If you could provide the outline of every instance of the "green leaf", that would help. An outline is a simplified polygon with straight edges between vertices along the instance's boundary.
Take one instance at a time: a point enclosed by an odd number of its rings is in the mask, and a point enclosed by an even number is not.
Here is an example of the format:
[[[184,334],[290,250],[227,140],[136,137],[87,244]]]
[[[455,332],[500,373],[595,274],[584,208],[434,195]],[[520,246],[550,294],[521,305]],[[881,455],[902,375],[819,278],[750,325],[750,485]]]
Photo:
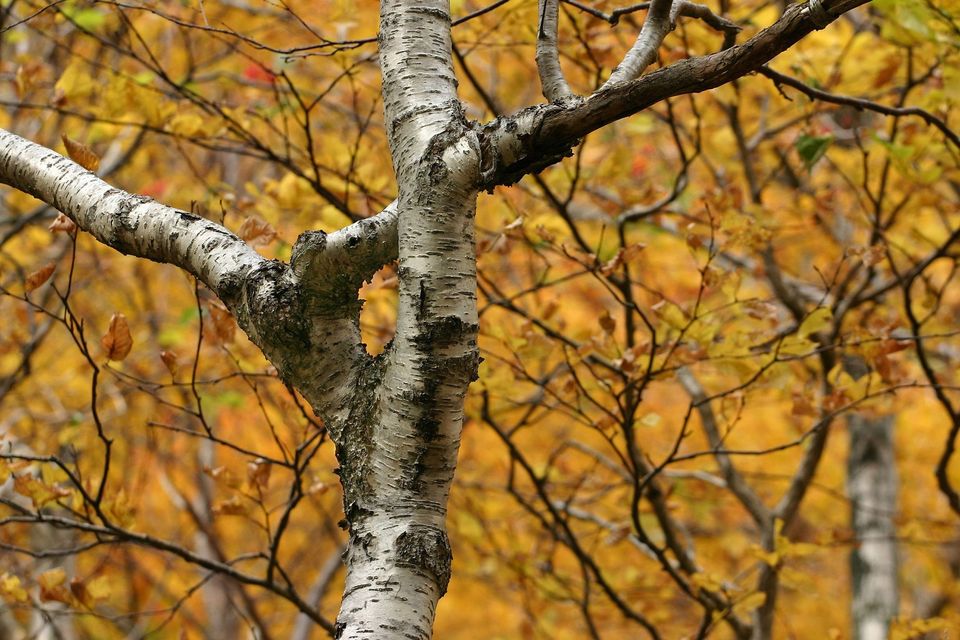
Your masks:
[[[833,136],[812,136],[804,134],[797,139],[795,146],[808,171],[822,158],[829,146],[834,140]]]
[[[64,15],[78,27],[83,30],[88,31],[95,31],[105,24],[106,18],[105,14],[100,10],[92,8],[77,9],[71,6],[67,6],[63,10]]]

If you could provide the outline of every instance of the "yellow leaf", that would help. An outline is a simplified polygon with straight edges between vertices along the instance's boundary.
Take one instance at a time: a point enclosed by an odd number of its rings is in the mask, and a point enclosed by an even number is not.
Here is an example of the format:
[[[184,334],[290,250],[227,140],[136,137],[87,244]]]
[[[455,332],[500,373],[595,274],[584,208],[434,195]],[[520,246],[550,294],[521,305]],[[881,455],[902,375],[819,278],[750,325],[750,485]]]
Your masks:
[[[62,488],[47,484],[30,474],[26,473],[15,477],[14,482],[14,488],[17,493],[30,498],[36,508],[39,509],[49,503],[70,495],[70,491]]]
[[[127,357],[131,350],[133,342],[125,316],[121,313],[114,313],[111,319],[107,333],[101,338],[101,344],[104,349],[109,360],[120,361]]]
[[[105,500],[103,510],[115,523],[125,528],[129,528],[133,523],[136,510],[122,487],[118,492],[111,497]]]
[[[76,578],[72,579],[69,586],[71,594],[81,603],[88,608],[93,606],[97,601],[105,599],[110,596],[110,588],[108,579],[104,576],[100,576],[87,581]]]
[[[86,587],[89,594],[94,600],[100,600],[108,598],[110,596],[111,592],[110,580],[105,576],[99,576],[91,580],[86,583]]]
[[[27,602],[28,598],[28,594],[22,586],[20,579],[16,576],[5,572],[0,577],[0,595],[9,602]]]
[[[72,139],[65,135],[60,135],[69,157],[81,166],[89,171],[96,171],[99,166],[100,159],[98,155],[85,145]]]
[[[55,84],[55,91],[54,102],[62,102],[89,97],[94,88],[94,83],[88,73],[87,65],[78,59],[70,64]]]
[[[192,113],[182,113],[175,116],[169,123],[169,130],[178,135],[188,138],[206,137],[207,133],[204,121],[200,116]]]
[[[651,412],[646,414],[639,420],[639,424],[646,427],[655,427],[659,425],[662,419],[660,415],[653,412]]]
[[[295,209],[300,207],[305,197],[308,197],[311,191],[309,184],[306,180],[292,173],[286,173],[276,186],[276,197],[277,203],[280,207],[288,209]]]
[[[809,336],[818,332],[828,329],[832,323],[833,319],[832,311],[828,308],[821,307],[815,310],[805,318],[798,329],[797,334],[801,339],[805,339]]]
[[[736,602],[732,608],[732,612],[736,615],[745,615],[761,607],[766,602],[766,594],[761,592],[755,592],[745,596]]]
[[[923,637],[930,632],[949,629],[949,622],[943,618],[937,617],[927,619],[913,620],[898,618],[893,621],[890,632],[890,640],[913,640]]]
[[[692,575],[691,580],[697,587],[711,591],[718,592],[722,590],[723,586],[723,578],[714,574],[700,572]]]

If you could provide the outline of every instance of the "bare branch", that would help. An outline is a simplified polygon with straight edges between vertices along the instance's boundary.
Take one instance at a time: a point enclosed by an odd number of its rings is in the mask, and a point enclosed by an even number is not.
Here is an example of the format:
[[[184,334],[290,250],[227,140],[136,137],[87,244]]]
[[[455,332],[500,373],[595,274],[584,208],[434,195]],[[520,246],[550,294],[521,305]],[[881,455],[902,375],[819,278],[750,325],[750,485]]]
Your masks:
[[[659,48],[665,37],[672,30],[672,18],[673,0],[653,0],[650,4],[649,11],[635,43],[625,56],[623,60],[611,74],[606,83],[601,87],[601,91],[618,84],[636,79],[649,66],[656,60]]]
[[[536,58],[543,94],[551,103],[573,95],[560,67],[557,35],[558,29],[558,10],[559,0],[539,0],[539,22],[537,35]]]
[[[601,127],[639,112],[669,97],[706,91],[755,71],[820,26],[809,14],[806,4],[790,6],[778,21],[742,44],[717,53],[683,60],[636,79],[616,84],[609,83],[584,101],[564,107],[556,104],[525,109],[512,117],[490,123],[485,129],[497,156],[497,170],[485,187],[489,188],[498,184],[511,184],[524,175],[541,170],[570,153],[577,140]],[[870,1],[868,0],[823,0],[822,9],[835,18],[845,12]]]
[[[940,130],[956,147],[960,149],[960,135],[953,131],[944,120],[925,110],[917,107],[893,107],[870,100],[858,97],[835,94],[810,86],[797,79],[778,72],[765,65],[758,69],[760,74],[770,78],[777,86],[786,85],[799,91],[812,99],[839,105],[851,106],[859,110],[865,110],[891,116],[913,116],[921,118],[928,124]]]
[[[710,405],[710,401],[699,382],[688,369],[682,368],[677,372],[678,379],[691,398],[701,418],[701,422],[709,443],[714,452],[716,460],[727,486],[762,529],[772,523],[770,511],[737,470],[724,449],[724,443],[718,427],[716,417]]]

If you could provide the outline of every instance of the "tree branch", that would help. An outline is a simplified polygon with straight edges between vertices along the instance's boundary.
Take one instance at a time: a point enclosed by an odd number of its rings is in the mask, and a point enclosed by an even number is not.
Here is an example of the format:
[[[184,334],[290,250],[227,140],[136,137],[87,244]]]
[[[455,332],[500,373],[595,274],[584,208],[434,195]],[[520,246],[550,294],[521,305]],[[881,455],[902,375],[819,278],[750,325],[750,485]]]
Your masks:
[[[660,101],[673,96],[700,92],[717,87],[756,70],[823,24],[818,18],[827,15],[834,18],[870,0],[822,0],[819,13],[811,14],[807,4],[791,6],[775,23],[744,43],[714,54],[685,59],[636,79],[613,85],[609,83],[584,101],[564,106],[556,104],[528,108],[510,118],[497,120],[483,128],[490,147],[497,156],[498,171],[482,186],[489,188],[499,184],[512,184],[525,174],[537,172],[571,153],[572,148],[581,137],[608,124],[635,114]]]
[[[717,420],[704,389],[690,371],[683,367],[678,370],[678,379],[691,398],[695,407],[700,415],[702,425],[719,467],[727,486],[750,514],[761,530],[772,522],[771,513],[764,503],[743,478],[731,461],[729,456],[724,450],[725,446],[718,427]]]
[[[953,131],[944,120],[923,109],[916,107],[893,107],[866,99],[850,96],[835,94],[812,87],[797,79],[778,72],[765,65],[759,68],[759,73],[772,80],[777,86],[786,85],[799,91],[813,100],[818,100],[834,104],[850,106],[858,110],[865,110],[891,116],[915,116],[921,118],[928,124],[939,130],[960,150],[960,135]]]
[[[672,18],[673,0],[652,0],[648,13],[636,41],[622,61],[611,74],[606,83],[601,87],[601,91],[618,84],[635,79],[649,66],[656,60],[659,48],[667,34],[671,31],[673,24]]]
[[[218,224],[200,217],[115,188],[72,161],[47,148],[0,129],[0,182],[26,192],[61,211],[99,241],[123,253],[179,266],[195,276],[209,287],[228,305],[236,305],[239,299],[240,282],[246,274],[267,261],[233,233]]]
[[[560,67],[557,35],[558,29],[558,12],[559,0],[539,0],[539,22],[537,35],[536,56],[537,66],[543,93],[549,102],[553,102],[573,96],[572,92]]]

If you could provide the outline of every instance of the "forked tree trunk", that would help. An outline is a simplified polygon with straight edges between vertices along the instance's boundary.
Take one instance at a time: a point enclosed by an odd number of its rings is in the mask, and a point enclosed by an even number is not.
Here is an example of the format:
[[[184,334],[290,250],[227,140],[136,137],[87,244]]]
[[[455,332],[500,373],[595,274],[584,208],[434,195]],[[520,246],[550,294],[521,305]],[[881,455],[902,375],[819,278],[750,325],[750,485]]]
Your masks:
[[[465,393],[479,366],[473,221],[479,178],[479,148],[461,111],[451,60],[449,5],[443,0],[423,0],[416,2],[383,1],[379,41],[386,123],[399,187],[399,296],[396,338],[371,366],[359,393],[367,395],[370,409],[357,416],[357,423],[345,425],[361,439],[338,446],[350,533],[346,584],[336,632],[339,638],[431,638],[435,608],[450,579],[451,552],[445,526],[446,506],[459,446]]]
[[[897,480],[892,439],[893,416],[885,416],[877,418],[854,414],[848,418],[850,441],[847,474],[847,490],[851,505],[851,519],[856,543],[850,557],[853,586],[852,605],[853,640],[887,640],[891,622],[898,612],[898,566],[894,519],[896,507]]]

